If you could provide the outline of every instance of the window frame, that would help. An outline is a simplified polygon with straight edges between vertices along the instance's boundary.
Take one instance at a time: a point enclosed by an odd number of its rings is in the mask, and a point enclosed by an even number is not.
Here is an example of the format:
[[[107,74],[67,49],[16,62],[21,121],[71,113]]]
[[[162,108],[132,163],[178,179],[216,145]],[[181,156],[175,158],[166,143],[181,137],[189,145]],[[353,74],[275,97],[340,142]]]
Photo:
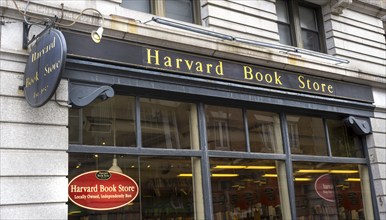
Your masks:
[[[325,34],[323,22],[322,11],[321,7],[319,5],[304,1],[298,0],[282,0],[287,3],[288,9],[288,14],[290,23],[288,24],[278,21],[276,22],[279,24],[285,24],[289,26],[290,30],[291,40],[292,46],[293,46],[305,49],[303,45],[302,40],[301,33],[302,35],[302,30],[300,22],[299,7],[300,6],[314,10],[316,15],[315,15],[317,26],[318,31],[317,33],[319,37],[319,43],[320,51],[314,51],[317,52],[326,53],[327,51],[326,49]]]
[[[294,162],[303,162],[336,163],[342,164],[349,163],[368,166],[368,154],[363,158],[352,158],[338,157],[331,155],[331,152],[326,121],[328,119],[335,118],[325,114],[311,113],[305,114],[304,112],[283,110],[279,111],[281,129],[284,152],[280,153],[273,153],[251,152],[249,146],[245,152],[223,151],[212,150],[208,149],[207,140],[207,135],[205,112],[205,104],[221,106],[233,107],[242,109],[243,118],[244,122],[249,123],[245,116],[247,110],[265,111],[266,109],[260,106],[250,106],[245,103],[229,103],[225,104],[220,102],[205,100],[197,100],[189,98],[172,98],[168,97],[167,100],[182,101],[196,104],[198,120],[198,128],[200,149],[191,149],[187,150],[183,149],[165,149],[149,148],[143,147],[140,134],[141,129],[140,120],[135,120],[137,125],[137,147],[129,147],[98,146],[79,144],[69,144],[69,153],[120,154],[134,156],[161,156],[178,157],[182,156],[198,158],[201,162],[201,168],[202,176],[207,177],[202,179],[203,189],[204,195],[211,195],[204,200],[204,214],[206,219],[210,219],[213,213],[212,188],[210,174],[210,162],[211,158],[251,159],[256,160],[274,160],[282,162],[286,168],[286,179],[288,186],[290,214],[294,220],[297,216],[296,207],[294,182],[292,181],[293,173],[292,166]],[[330,153],[326,156],[302,155],[292,154],[290,148],[291,148],[288,135],[288,128],[286,115],[298,114],[304,116],[311,116],[321,118],[323,121],[326,142]],[[167,98],[160,95],[153,95],[123,92],[119,95],[131,96],[135,97],[136,106],[135,104],[136,118],[140,118],[140,98],[150,98],[160,99]],[[362,139],[362,146],[365,152],[367,147]],[[249,145],[250,139],[247,134],[246,144]],[[374,202],[371,210],[374,210]],[[374,193],[371,194],[373,200]]]
[[[155,15],[157,16],[166,17],[166,4],[165,0],[149,0],[150,13]],[[199,0],[192,0],[192,12],[193,20],[192,24],[202,25],[201,18],[201,9],[200,11],[201,5],[201,1]],[[126,7],[124,7],[129,9],[131,8]],[[135,9],[130,9],[132,10],[134,10]]]

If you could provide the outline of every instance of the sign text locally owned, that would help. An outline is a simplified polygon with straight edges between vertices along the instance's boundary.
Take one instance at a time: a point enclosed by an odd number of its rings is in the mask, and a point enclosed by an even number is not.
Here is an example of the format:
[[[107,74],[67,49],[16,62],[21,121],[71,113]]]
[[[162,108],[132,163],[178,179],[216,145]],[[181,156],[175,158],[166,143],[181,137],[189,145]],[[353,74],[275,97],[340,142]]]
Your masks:
[[[77,205],[84,208],[94,210],[110,210],[119,208],[129,204],[137,197],[139,190],[137,183],[130,177],[124,174],[110,171],[100,171],[96,170],[80,174],[71,180],[68,186],[68,196],[71,201]]]

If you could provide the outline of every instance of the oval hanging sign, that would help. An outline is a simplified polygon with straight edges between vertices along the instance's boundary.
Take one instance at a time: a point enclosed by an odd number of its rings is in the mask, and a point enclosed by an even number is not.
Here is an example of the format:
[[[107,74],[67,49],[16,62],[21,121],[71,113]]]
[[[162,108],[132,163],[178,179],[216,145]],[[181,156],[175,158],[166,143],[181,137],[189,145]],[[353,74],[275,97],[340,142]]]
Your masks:
[[[24,73],[24,89],[25,97],[29,105],[33,107],[40,107],[50,100],[54,93],[55,93],[60,81],[62,73],[64,68],[67,50],[66,42],[64,36],[59,30],[53,29],[48,29],[42,36],[38,38],[35,44],[31,49]]]
[[[97,170],[84,173],[77,176],[70,181],[68,185],[68,196],[71,201],[77,205],[84,208],[94,210],[110,210],[119,208],[129,204],[137,197],[139,189],[137,183],[130,177],[121,173],[110,171],[101,171]]]
[[[335,193],[332,178],[333,177],[329,174],[324,174],[317,178],[315,182],[315,190],[320,197],[325,200],[331,202],[335,202]]]

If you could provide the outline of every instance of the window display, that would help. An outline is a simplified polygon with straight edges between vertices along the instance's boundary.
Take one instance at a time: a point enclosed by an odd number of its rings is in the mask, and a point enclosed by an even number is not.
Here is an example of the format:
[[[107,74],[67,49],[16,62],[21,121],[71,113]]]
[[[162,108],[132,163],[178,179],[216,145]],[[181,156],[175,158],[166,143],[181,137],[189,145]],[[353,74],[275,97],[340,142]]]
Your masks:
[[[364,219],[363,194],[361,187],[361,174],[357,164],[339,164],[317,163],[312,163],[296,162],[294,165],[294,177],[297,215],[298,219]]]
[[[218,220],[227,219],[283,219],[281,208],[282,207],[278,183],[279,177],[275,161],[261,160],[221,159],[212,158],[210,161],[211,173],[212,197],[213,201],[214,219]],[[280,180],[285,181],[285,176],[280,176]]]
[[[69,201],[69,219],[78,220],[93,219],[97,220],[108,219],[190,219],[199,218],[203,213],[195,213],[196,208],[194,204],[202,203],[203,196],[201,186],[197,185],[193,187],[194,178],[201,178],[194,175],[200,167],[200,163],[196,158],[182,157],[157,157],[147,156],[141,157],[122,155],[115,156],[107,154],[70,153],[70,173],[69,178],[70,182],[69,191],[76,191],[75,187],[82,189],[84,198],[77,198],[78,203],[73,203],[74,197]],[[88,191],[85,186],[78,186],[74,185],[80,175],[87,175],[90,173],[91,178],[98,173],[116,175],[116,171],[110,172],[118,167],[122,171],[122,175],[126,175],[138,184],[138,190],[140,194],[136,199],[129,203],[118,204],[116,208],[110,209],[116,202],[110,193],[114,191],[118,197],[123,189],[127,195],[128,187],[125,180],[120,180],[119,184],[110,184],[105,180],[97,184],[93,184]],[[98,191],[102,192],[99,198],[95,198],[95,187],[103,187]],[[86,204],[85,200],[89,200],[91,202]],[[105,201],[105,204],[100,203],[101,200]],[[82,181],[87,180],[84,177]]]
[[[97,100],[83,109],[71,109],[69,120],[70,145],[69,152],[69,220],[139,219],[154,220],[159,219],[180,220],[203,219],[241,219],[245,220],[254,219],[372,219],[372,208],[369,178],[361,138],[352,131],[343,120],[312,116],[271,112],[242,107],[214,105],[153,98],[117,95],[106,101]],[[112,200],[104,202],[106,197],[132,196],[137,190],[138,196],[132,200]],[[119,191],[120,187],[132,190],[128,192]],[[113,180],[116,173],[123,178],[117,180]],[[87,181],[92,180],[92,185],[78,180]],[[135,189],[133,181],[139,186]],[[107,193],[105,188],[113,190]],[[86,201],[78,201],[84,197]]]

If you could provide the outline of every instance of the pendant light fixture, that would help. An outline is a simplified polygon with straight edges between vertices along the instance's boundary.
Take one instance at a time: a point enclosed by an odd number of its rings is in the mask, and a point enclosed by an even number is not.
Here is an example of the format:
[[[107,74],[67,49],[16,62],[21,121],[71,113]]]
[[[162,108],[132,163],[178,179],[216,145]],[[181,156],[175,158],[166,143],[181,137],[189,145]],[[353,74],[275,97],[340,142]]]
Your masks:
[[[123,173],[122,169],[118,166],[116,155],[115,154],[113,160],[112,165],[109,169],[109,171],[120,172],[118,173]]]

